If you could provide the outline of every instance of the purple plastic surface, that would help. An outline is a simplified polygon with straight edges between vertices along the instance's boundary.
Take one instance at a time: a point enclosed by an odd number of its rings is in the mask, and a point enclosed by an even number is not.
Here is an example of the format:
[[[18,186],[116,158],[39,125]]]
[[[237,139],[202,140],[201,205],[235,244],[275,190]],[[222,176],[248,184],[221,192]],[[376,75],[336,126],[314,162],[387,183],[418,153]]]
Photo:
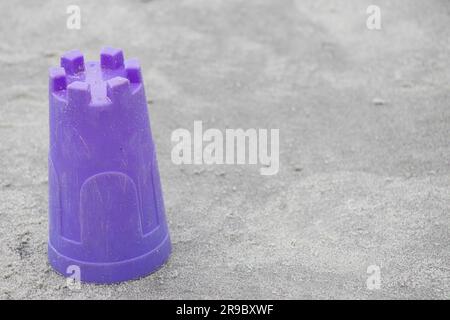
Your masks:
[[[101,50],[100,62],[84,62],[83,54],[76,50],[65,53],[61,59],[61,67],[51,68],[49,74],[50,141],[49,152],[49,236],[48,253],[50,265],[62,274],[68,276],[68,266],[79,266],[81,281],[100,283],[113,283],[141,277],[154,271],[166,262],[170,254],[171,246],[166,219],[156,155],[149,122],[146,99],[139,62],[133,58],[125,61],[121,50],[108,47]]]

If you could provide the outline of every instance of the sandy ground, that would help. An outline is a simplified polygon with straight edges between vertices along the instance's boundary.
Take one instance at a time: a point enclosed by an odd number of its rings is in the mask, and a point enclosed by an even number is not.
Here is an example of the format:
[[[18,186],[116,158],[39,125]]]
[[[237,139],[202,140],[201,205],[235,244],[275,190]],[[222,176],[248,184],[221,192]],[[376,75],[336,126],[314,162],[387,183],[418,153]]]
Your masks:
[[[382,11],[382,31],[369,31],[366,27],[366,8],[374,1],[259,1],[175,1],[2,1],[0,25],[0,200],[0,299],[57,299],[90,298],[108,299],[211,298],[315,299],[450,298],[450,143],[450,53],[450,4],[445,0],[425,1],[416,0],[376,1]],[[69,289],[64,278],[54,273],[46,261],[47,225],[47,169],[48,127],[47,68],[58,63],[60,54],[76,47],[84,52],[88,60],[98,59],[100,48],[106,44],[123,48],[127,57],[138,57],[143,65],[146,89],[174,250],[169,263],[157,273],[139,280],[111,286],[83,285],[80,291]],[[194,120],[202,120],[206,128],[280,128],[280,172],[274,176],[260,176],[257,166],[175,166],[170,159],[172,131],[180,127],[192,129]],[[66,5],[74,3],[82,7],[82,27],[79,31],[66,29]],[[381,289],[367,290],[367,266],[381,266]]]

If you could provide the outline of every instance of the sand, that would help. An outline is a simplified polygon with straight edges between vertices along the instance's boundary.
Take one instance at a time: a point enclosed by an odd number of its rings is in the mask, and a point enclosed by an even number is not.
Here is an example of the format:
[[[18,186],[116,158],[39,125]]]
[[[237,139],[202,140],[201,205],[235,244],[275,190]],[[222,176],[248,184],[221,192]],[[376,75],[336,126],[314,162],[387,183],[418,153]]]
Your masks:
[[[381,9],[382,29],[370,31],[366,27],[366,9],[372,1],[258,1],[167,1],[77,1],[81,8],[82,22],[80,31],[66,29],[66,7],[72,1],[1,1],[0,94],[0,299],[166,299],[170,298],[353,299],[448,299],[450,291],[450,141],[450,81],[449,2],[421,0],[376,1]],[[103,44],[123,48],[126,56],[141,59],[154,138],[157,146],[159,165],[174,251],[166,267],[145,278],[116,285],[82,285],[80,290],[69,289],[65,278],[53,272],[47,262],[47,186],[48,114],[47,69],[57,63],[62,52],[76,48],[83,51],[87,60],[97,60]],[[174,165],[171,160],[171,132],[178,128],[192,129],[195,120],[203,121],[204,128],[276,128],[280,130],[280,169],[277,175],[261,176],[256,165]],[[373,264],[381,268],[381,287],[377,291],[366,288],[367,268]]]

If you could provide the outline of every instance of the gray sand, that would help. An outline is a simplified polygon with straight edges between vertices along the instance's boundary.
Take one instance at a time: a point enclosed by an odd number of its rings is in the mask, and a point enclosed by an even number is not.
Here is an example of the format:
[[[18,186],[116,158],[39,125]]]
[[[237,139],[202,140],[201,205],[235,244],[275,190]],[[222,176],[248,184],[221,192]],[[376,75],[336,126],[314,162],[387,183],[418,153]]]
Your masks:
[[[82,30],[66,30],[66,6],[73,1],[29,1],[1,1],[0,93],[0,299],[62,299],[83,298],[116,299],[215,298],[312,299],[449,298],[450,290],[450,143],[450,31],[448,27],[450,4],[445,0],[426,1],[414,0],[376,1],[382,11],[382,30],[370,32],[366,27],[366,9],[373,1],[215,1],[77,1],[82,11]],[[123,48],[127,57],[138,57],[143,67],[153,133],[156,143],[167,212],[173,243],[173,253],[167,265],[156,273],[140,280],[109,286],[83,284],[81,290],[71,290],[63,277],[53,272],[46,260],[47,222],[47,168],[48,128],[47,71],[64,51],[75,48],[82,50],[88,60],[96,60],[103,44]],[[170,159],[172,131],[180,127],[192,130],[194,120],[202,120],[206,128],[280,128],[280,172],[274,176],[260,176],[257,166],[175,166]],[[381,266],[381,289],[366,289],[367,267],[371,265]]]

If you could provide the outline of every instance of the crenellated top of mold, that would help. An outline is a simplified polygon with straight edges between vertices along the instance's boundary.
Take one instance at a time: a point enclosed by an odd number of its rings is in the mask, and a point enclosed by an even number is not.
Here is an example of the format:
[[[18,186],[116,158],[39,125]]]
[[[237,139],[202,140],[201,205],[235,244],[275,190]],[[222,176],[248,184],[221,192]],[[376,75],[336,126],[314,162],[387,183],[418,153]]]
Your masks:
[[[123,50],[110,47],[105,47],[101,50],[100,57],[100,61],[91,61],[85,62],[83,54],[77,50],[68,51],[61,58],[60,67],[56,67],[50,68],[49,75],[49,90],[55,97],[64,101],[69,105],[73,105],[106,106],[117,103],[118,104],[127,100],[129,96],[135,94],[142,86],[142,77],[139,62],[135,59],[124,60]]]

